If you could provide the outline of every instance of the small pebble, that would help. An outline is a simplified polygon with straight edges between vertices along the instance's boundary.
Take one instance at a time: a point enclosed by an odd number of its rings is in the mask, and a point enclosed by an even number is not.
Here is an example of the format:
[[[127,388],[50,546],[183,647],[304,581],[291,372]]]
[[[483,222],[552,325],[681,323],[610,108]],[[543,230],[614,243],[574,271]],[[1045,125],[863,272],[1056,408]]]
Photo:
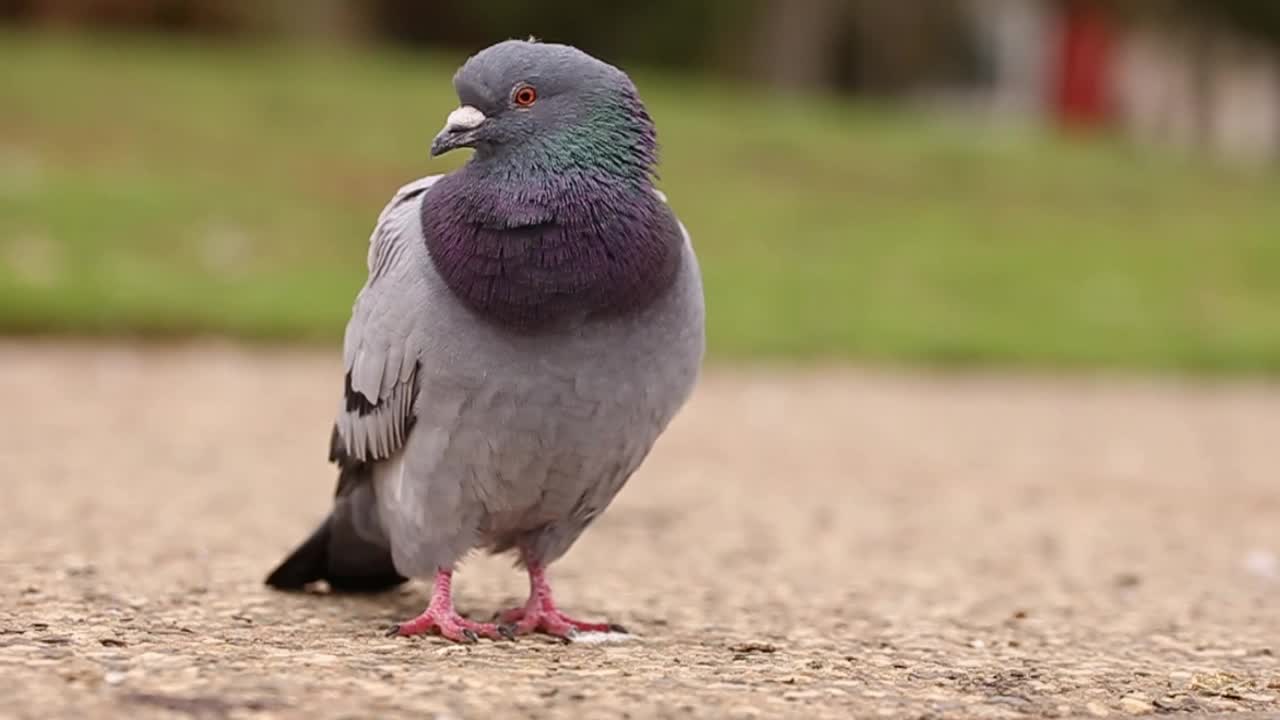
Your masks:
[[[1137,715],[1146,714],[1152,712],[1154,708],[1150,701],[1136,696],[1127,696],[1121,700],[1120,705],[1121,709],[1125,712],[1132,715]]]

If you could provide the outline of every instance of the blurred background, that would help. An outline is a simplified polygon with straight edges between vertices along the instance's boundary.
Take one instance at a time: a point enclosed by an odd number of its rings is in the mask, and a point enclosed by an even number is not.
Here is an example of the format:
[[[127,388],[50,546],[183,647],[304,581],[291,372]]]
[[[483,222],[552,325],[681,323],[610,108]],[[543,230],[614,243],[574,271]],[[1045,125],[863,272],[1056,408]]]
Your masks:
[[[336,344],[363,276],[368,234],[379,209],[399,185],[466,159],[428,160],[426,146],[455,102],[449,78],[466,55],[503,38],[528,36],[573,43],[632,72],[657,121],[663,147],[662,186],[695,238],[707,277],[712,357],[719,359],[1266,373],[1280,371],[1280,5],[1270,0],[954,0],[636,0],[604,6],[590,1],[465,3],[424,0],[0,0],[0,333],[150,337],[227,336],[242,339]]]

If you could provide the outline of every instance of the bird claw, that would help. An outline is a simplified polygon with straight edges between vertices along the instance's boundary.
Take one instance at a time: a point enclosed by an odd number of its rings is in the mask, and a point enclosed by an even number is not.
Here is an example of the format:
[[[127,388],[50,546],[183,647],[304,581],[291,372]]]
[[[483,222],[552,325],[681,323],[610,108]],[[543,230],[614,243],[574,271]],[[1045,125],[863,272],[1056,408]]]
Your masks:
[[[580,634],[586,632],[609,632],[629,634],[624,626],[614,623],[594,623],[575,620],[565,615],[553,606],[526,605],[525,607],[510,609],[498,615],[502,622],[498,625],[499,631],[505,638],[507,631],[516,636],[540,633],[552,636],[565,642],[572,642]]]
[[[482,637],[498,639],[501,633],[495,626],[473,622],[455,613],[428,608],[422,615],[408,622],[390,626],[386,632],[387,636],[399,636],[408,637],[416,635],[434,633],[454,642],[466,644],[476,644]]]
[[[573,642],[581,632],[608,632],[626,634],[631,634],[623,625],[615,623],[587,623],[570,619],[554,609],[539,609],[530,613],[526,607],[500,614],[516,621],[492,624],[479,624],[459,616],[443,619],[436,615],[426,613],[421,617],[407,623],[392,624],[385,631],[386,637],[409,636],[435,631],[446,638],[460,643],[475,644],[483,637],[516,641],[518,636],[538,632],[549,635],[567,644]]]

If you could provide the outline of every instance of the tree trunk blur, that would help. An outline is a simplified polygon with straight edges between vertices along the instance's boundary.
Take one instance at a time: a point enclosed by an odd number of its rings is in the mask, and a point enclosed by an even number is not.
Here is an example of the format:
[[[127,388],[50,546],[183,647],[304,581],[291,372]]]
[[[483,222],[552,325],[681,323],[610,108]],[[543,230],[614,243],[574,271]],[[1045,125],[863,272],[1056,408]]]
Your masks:
[[[324,42],[328,41],[349,42],[362,38],[368,30],[367,7],[362,11],[362,4],[346,0],[310,0],[305,5],[284,0],[261,3],[260,8],[272,14],[271,20],[274,27],[286,35],[305,41]]]
[[[933,22],[954,9],[949,7],[952,3],[933,0],[917,0],[913,2],[885,2],[881,0],[857,0],[853,5],[856,33],[855,83],[856,89],[876,95],[889,95],[897,93],[927,75],[926,68],[936,55],[939,37],[931,32]]]
[[[764,0],[759,4],[754,57],[755,75],[773,86],[789,90],[812,89],[826,85],[831,75],[831,58],[843,10],[847,3],[842,0]]]

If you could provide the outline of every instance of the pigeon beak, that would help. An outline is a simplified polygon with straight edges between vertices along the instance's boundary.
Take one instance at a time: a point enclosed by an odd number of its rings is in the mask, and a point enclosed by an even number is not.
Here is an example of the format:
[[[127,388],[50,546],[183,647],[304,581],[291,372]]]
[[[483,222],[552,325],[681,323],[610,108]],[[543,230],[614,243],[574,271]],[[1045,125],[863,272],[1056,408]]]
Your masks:
[[[473,106],[465,105],[456,109],[450,113],[443,129],[435,136],[430,149],[430,156],[435,157],[461,147],[473,147],[478,137],[478,129],[486,119],[485,115]]]

